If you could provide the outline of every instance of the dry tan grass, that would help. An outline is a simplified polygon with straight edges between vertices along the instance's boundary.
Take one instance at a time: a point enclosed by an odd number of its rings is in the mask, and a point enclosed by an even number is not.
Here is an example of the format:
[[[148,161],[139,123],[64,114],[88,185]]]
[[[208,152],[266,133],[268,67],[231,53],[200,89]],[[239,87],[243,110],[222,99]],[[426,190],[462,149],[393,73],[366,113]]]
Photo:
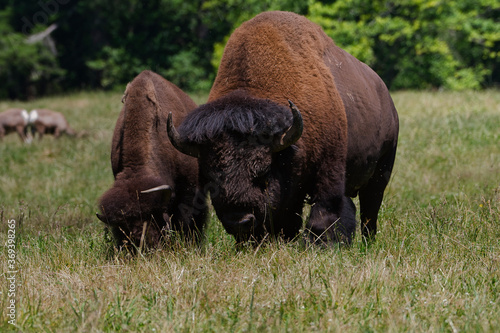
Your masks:
[[[0,146],[3,163],[0,167],[0,211],[3,221],[14,218],[17,222],[17,326],[8,325],[6,283],[1,284],[0,313],[0,330],[29,332],[174,331],[242,332],[365,331],[395,332],[408,331],[496,331],[500,325],[500,131],[500,93],[496,91],[479,92],[400,92],[393,94],[401,119],[401,133],[395,172],[380,214],[380,231],[374,244],[366,245],[358,236],[350,249],[320,249],[305,246],[299,241],[288,244],[273,242],[254,248],[235,249],[234,242],[212,216],[204,244],[200,248],[176,242],[169,248],[133,257],[115,251],[103,232],[103,227],[94,216],[97,199],[113,182],[108,158],[111,132],[120,107],[120,94],[86,93],[19,104],[31,108],[37,105],[65,112],[76,129],[88,131],[90,135],[80,140],[50,138],[26,147],[14,136],[8,136]],[[1,224],[0,243],[5,245],[7,238],[5,223]],[[2,264],[7,254],[5,247],[0,254]]]

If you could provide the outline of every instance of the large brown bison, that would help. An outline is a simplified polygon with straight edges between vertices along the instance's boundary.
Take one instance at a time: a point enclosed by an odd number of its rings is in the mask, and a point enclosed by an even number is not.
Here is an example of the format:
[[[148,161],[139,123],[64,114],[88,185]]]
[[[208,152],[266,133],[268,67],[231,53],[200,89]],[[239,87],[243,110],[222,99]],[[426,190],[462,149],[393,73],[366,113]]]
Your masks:
[[[98,214],[98,218],[109,226],[120,245],[130,243],[136,246],[156,247],[169,231],[176,230],[187,237],[198,236],[203,228],[206,212],[205,195],[197,191],[198,171],[197,159],[179,153],[170,143],[165,129],[168,113],[173,114],[174,123],[179,124],[191,110],[198,107],[183,91],[157,74],[150,71],[142,71],[127,87],[123,99],[124,105],[117,121],[112,140],[111,159],[112,169],[115,180],[113,185],[100,199],[99,205],[103,214]]]
[[[313,242],[341,242],[350,243],[355,229],[355,206],[350,198],[359,194],[362,229],[363,235],[372,236],[376,234],[377,217],[385,188],[388,183],[395,157],[398,133],[398,116],[392,100],[384,83],[374,71],[341,49],[315,24],[303,17],[290,12],[265,12],[242,24],[232,35],[228,41],[216,79],[210,93],[208,103],[194,110],[177,129],[170,121],[167,128],[172,144],[182,152],[199,158],[201,184],[210,191],[213,205],[225,229],[240,241],[254,237],[258,240],[268,233],[272,235],[282,235],[288,239],[296,237],[302,225],[302,210],[306,198],[311,203],[311,212],[305,229]]]
[[[29,122],[29,115],[26,110],[17,108],[12,108],[0,113],[0,141],[7,134],[14,132],[17,132],[20,138],[24,142],[29,142],[30,140],[27,136],[26,130]]]

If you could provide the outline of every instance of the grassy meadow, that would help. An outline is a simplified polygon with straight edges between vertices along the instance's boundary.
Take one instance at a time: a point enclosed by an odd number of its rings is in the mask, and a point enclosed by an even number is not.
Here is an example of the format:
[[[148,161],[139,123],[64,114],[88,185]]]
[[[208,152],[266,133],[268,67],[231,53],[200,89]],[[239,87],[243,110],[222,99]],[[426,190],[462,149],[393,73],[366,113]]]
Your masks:
[[[80,138],[63,137],[57,141],[52,136],[25,146],[14,133],[0,142],[0,260],[3,273],[0,284],[0,331],[5,332],[293,332],[317,331],[411,332],[495,332],[500,328],[500,90],[480,92],[395,92],[393,96],[400,118],[400,137],[394,173],[379,215],[379,232],[374,244],[365,244],[358,232],[352,247],[347,249],[322,249],[306,246],[299,241],[290,243],[273,242],[237,250],[231,237],[226,234],[213,213],[203,244],[199,247],[177,243],[168,248],[132,257],[126,253],[116,251],[95,215],[97,198],[113,183],[109,154],[112,131],[121,107],[121,93],[82,93],[17,103],[0,101],[0,111],[9,107],[48,108],[63,112],[74,129],[85,134]],[[9,297],[8,220],[16,220],[15,297]],[[15,298],[15,325],[9,324],[8,307]],[[203,103],[207,96],[195,96],[196,102]]]

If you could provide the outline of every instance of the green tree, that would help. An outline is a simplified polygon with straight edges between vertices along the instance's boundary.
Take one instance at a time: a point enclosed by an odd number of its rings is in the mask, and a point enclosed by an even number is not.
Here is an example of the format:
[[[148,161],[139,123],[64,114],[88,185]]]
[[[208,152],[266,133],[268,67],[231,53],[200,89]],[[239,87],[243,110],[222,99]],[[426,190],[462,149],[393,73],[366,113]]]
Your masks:
[[[14,32],[12,28],[8,23],[12,14],[11,9],[7,8],[0,12],[0,51],[0,80],[2,84],[0,87],[0,98],[15,98],[26,99],[34,96],[52,91],[57,91],[59,88],[59,83],[65,71],[61,69],[54,54],[42,42],[28,43],[26,35]]]
[[[93,0],[92,12],[108,19],[100,21],[99,31],[106,31],[105,46],[96,54],[96,58],[86,62],[87,66],[101,73],[101,84],[106,87],[126,83],[145,66],[156,71],[181,87],[190,90],[208,90],[218,67],[217,61],[213,62],[214,47],[216,57],[220,57],[224,43],[224,39],[240,23],[263,11],[281,9],[300,11],[307,8],[307,3],[298,6],[291,0],[244,1],[240,0],[200,0],[187,2],[182,0],[128,1],[128,2]]]
[[[384,1],[353,0],[335,1],[331,5],[312,0],[309,3],[309,18],[322,26],[326,32],[338,45],[369,65],[380,74],[389,87],[396,89],[443,87],[453,89],[478,88],[498,82],[498,77],[494,79],[494,73],[498,73],[500,54],[500,27],[499,20],[500,8],[498,0],[474,0],[452,1],[424,0]]]
[[[210,19],[220,20],[224,20],[224,29],[220,31],[219,38],[213,45],[213,52],[211,62],[213,68],[218,69],[225,45],[231,33],[242,23],[250,19],[260,13],[265,11],[278,10],[289,11],[304,15],[307,13],[309,3],[292,0],[267,0],[263,1],[255,0],[208,0],[203,5],[203,9],[207,12],[211,13]]]
[[[147,69],[154,70],[187,91],[207,90],[211,85],[220,61],[226,41],[236,27],[261,12],[271,10],[286,10],[305,15],[322,26],[338,45],[375,69],[392,89],[414,89],[440,87],[454,89],[487,87],[500,83],[500,9],[499,0],[466,0],[456,1],[434,0],[371,1],[367,0],[312,0],[301,2],[293,0],[152,0],[148,1],[90,0],[83,1],[51,0],[0,0],[0,78],[6,83],[0,87],[0,98],[24,98],[57,90],[59,86],[68,89],[109,88],[122,87],[141,71]],[[57,55],[42,43],[26,44],[30,35],[44,30],[54,23],[59,27],[49,35],[55,40]]]

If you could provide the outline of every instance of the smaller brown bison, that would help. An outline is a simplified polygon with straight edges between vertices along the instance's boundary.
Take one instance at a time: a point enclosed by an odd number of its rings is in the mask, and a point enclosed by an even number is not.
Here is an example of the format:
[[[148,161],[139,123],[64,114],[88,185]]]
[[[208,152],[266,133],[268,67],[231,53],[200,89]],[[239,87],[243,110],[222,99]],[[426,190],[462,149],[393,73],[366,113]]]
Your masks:
[[[100,198],[99,205],[103,214],[97,214],[98,218],[109,226],[120,246],[132,243],[134,247],[157,247],[166,234],[173,230],[180,232],[186,239],[197,240],[204,226],[207,208],[204,194],[198,190],[198,167],[196,159],[180,153],[171,145],[165,130],[168,114],[172,112],[175,123],[179,125],[186,115],[197,106],[183,91],[157,74],[150,71],[142,71],[127,87],[122,101],[124,105],[117,121],[112,140],[111,159],[112,169],[115,179],[113,186]]]
[[[62,134],[66,134],[70,136],[74,136],[77,134],[75,132],[69,125],[63,114],[58,112],[46,109],[39,109],[35,110],[32,110],[29,115],[29,123],[32,128],[33,136],[35,136],[37,132],[40,140],[44,134],[53,134],[55,138],[59,138]]]
[[[20,138],[24,142],[29,142],[30,138],[27,137],[26,132],[29,116],[27,111],[23,109],[15,108],[13,109],[9,109],[1,113],[0,114],[0,141],[6,135],[13,132],[17,132]]]

